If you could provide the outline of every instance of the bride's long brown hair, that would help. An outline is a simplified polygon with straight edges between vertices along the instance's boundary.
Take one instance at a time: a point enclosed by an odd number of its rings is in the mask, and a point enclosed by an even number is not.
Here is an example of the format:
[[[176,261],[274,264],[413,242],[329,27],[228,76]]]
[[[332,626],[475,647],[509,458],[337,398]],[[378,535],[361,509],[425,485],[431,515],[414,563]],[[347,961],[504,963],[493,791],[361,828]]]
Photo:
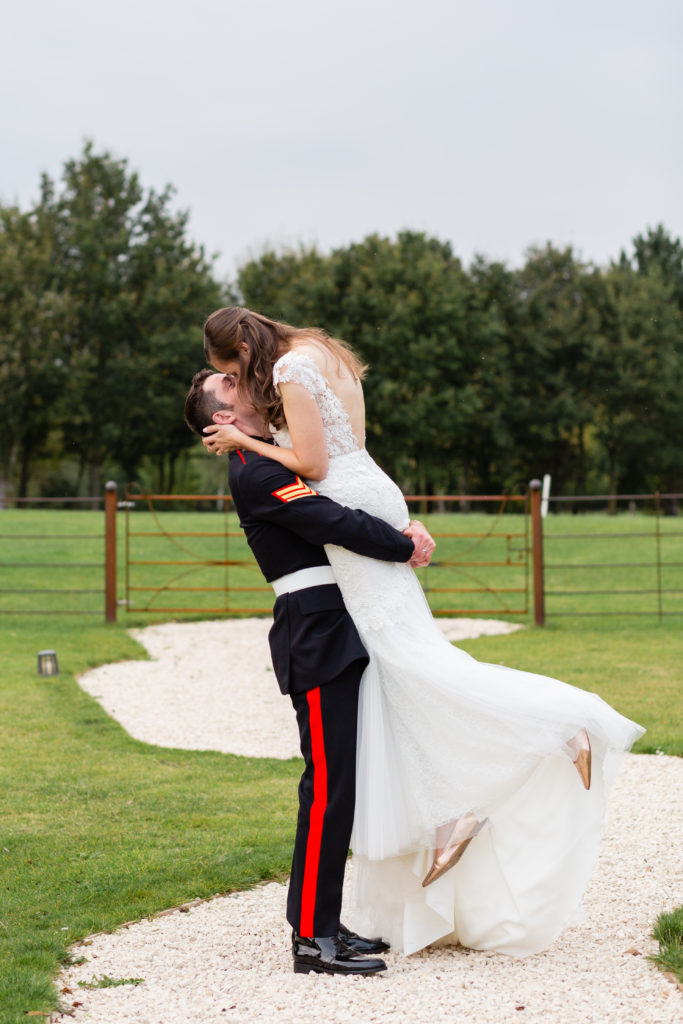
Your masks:
[[[346,342],[331,337],[321,328],[297,328],[282,322],[275,321],[243,307],[224,307],[213,312],[204,323],[204,348],[207,361],[213,363],[215,359],[226,361],[239,359],[242,343],[246,344],[249,354],[244,378],[239,381],[245,387],[255,408],[265,421],[280,429],[285,423],[282,400],[273,383],[273,367],[278,358],[298,339],[311,338],[319,343],[333,355],[359,380],[363,379],[367,368]]]

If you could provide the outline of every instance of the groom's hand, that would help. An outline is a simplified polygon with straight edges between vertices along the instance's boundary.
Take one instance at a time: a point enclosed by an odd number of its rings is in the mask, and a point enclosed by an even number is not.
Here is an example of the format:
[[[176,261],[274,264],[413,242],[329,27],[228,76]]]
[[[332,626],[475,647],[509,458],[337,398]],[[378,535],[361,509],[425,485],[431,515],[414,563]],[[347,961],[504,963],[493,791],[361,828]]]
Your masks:
[[[402,532],[414,542],[414,553],[408,563],[412,568],[423,567],[429,565],[431,557],[436,545],[433,539],[422,523],[416,520],[411,520],[409,526]]]

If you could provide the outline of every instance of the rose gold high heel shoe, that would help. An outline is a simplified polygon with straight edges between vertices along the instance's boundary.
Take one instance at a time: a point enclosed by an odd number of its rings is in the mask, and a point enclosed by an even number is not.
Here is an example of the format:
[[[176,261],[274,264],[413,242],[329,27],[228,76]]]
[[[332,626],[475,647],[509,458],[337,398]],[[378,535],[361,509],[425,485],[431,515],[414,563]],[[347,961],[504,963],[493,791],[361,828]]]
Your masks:
[[[447,831],[443,847],[437,848],[433,862],[427,874],[422,882],[422,886],[425,887],[433,882],[451,868],[457,864],[471,841],[483,827],[487,820],[479,821],[471,811],[437,830],[437,842],[443,829]]]
[[[592,756],[590,741],[587,733],[585,729],[581,729],[574,737],[567,742],[566,746],[586,790],[590,790],[591,780]]]

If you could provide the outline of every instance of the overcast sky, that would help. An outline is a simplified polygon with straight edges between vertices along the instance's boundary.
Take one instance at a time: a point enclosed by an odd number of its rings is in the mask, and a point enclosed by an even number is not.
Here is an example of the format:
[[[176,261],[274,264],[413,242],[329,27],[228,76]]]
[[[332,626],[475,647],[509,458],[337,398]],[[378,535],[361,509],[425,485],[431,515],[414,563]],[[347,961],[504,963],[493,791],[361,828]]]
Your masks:
[[[210,252],[220,252],[217,271],[233,277],[236,266],[268,245],[316,244],[324,250],[356,241],[375,231],[389,236],[406,227],[450,241],[465,263],[477,252],[518,265],[530,243],[572,244],[585,259],[605,264],[637,233],[661,221],[677,236],[683,235],[683,3],[679,0],[430,0],[140,0],[17,0],[5,6],[1,24],[0,201],[27,205],[36,197],[41,170],[58,177],[63,161],[79,154],[86,136],[139,170],[144,187],[176,186],[178,207],[191,211],[191,235]]]

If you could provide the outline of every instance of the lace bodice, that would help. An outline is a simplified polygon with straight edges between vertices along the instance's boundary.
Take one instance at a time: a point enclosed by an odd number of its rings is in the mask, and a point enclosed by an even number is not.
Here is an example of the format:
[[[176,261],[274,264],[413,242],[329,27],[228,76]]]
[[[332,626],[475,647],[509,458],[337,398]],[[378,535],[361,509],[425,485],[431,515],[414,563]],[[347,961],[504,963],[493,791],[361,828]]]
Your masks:
[[[315,400],[321,412],[328,456],[332,457],[347,454],[360,448],[353,433],[349,417],[344,406],[315,362],[305,353],[291,350],[277,360],[273,369],[273,381],[276,388],[279,384],[291,382],[302,384]],[[274,436],[279,445],[290,448],[289,432],[285,429],[274,432]]]
[[[274,384],[292,381],[303,385],[316,401],[321,412],[329,458],[328,473],[323,481],[310,481],[317,491],[348,507],[361,509],[383,519],[402,531],[409,523],[408,511],[401,491],[357,443],[345,408],[314,361],[303,353],[289,351],[275,363],[273,375]],[[350,614],[364,641],[367,633],[402,621],[405,629],[410,629],[410,620],[403,621],[409,593],[421,588],[408,564],[384,562],[358,555],[336,545],[326,545],[326,551]],[[275,431],[275,439],[280,447],[291,447],[288,430]]]

